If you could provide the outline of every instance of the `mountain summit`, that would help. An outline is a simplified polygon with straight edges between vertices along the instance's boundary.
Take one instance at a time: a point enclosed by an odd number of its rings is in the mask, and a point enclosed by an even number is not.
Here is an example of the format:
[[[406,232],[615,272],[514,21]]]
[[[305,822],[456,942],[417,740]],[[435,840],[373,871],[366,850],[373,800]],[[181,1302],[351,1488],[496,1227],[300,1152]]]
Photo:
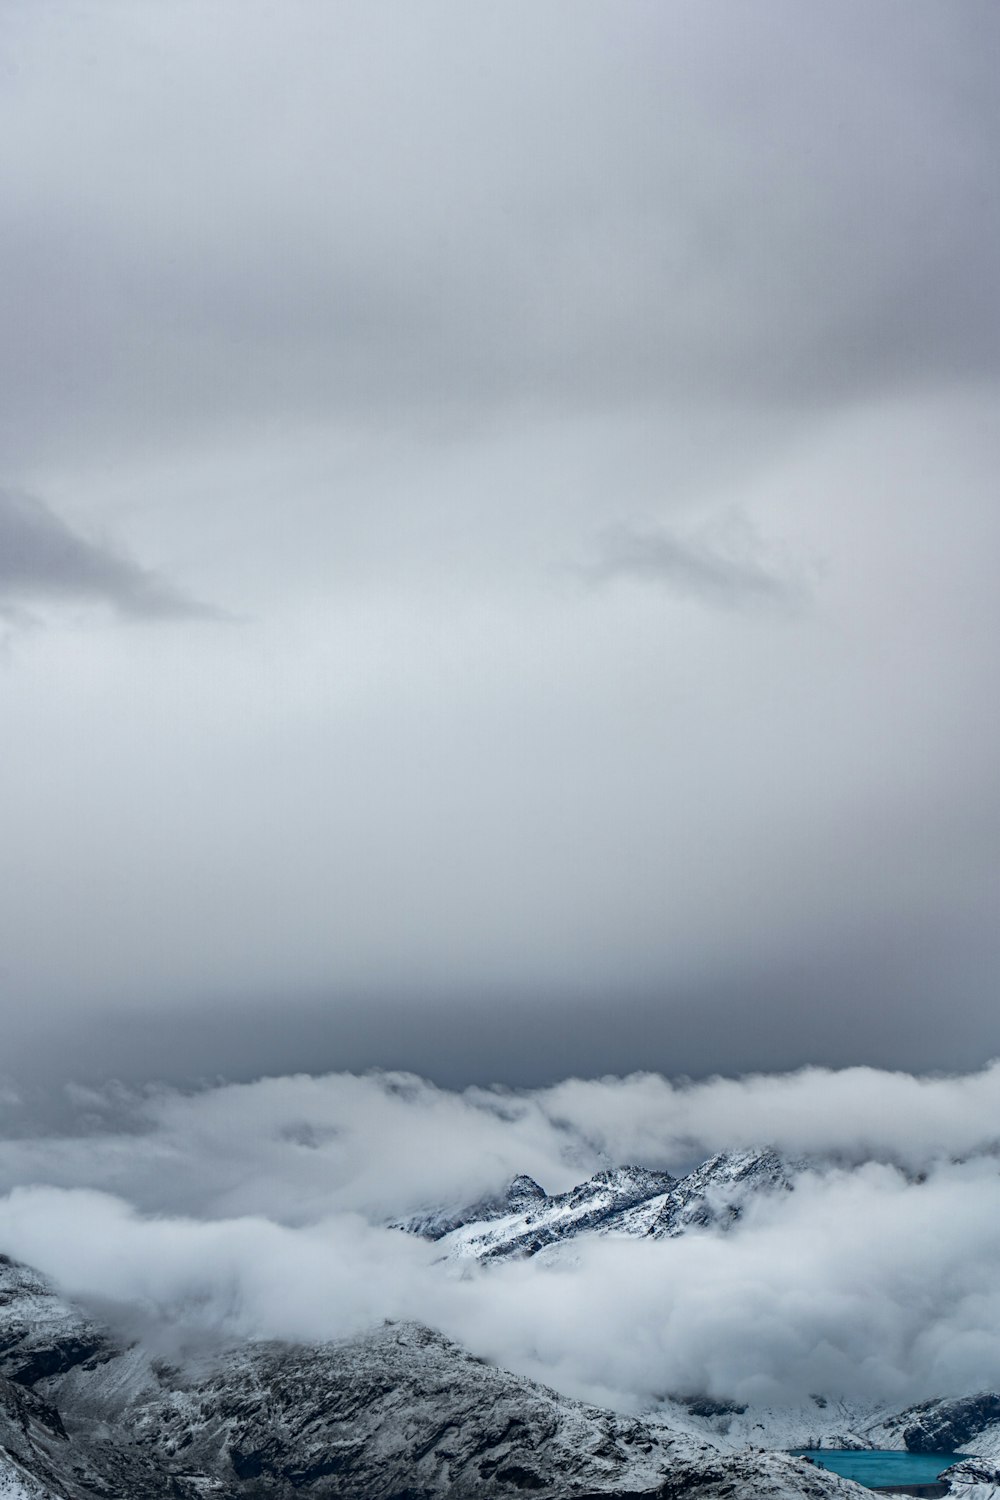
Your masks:
[[[440,1243],[445,1257],[452,1259],[473,1259],[486,1263],[531,1256],[589,1233],[654,1238],[674,1237],[696,1228],[716,1227],[724,1229],[740,1218],[749,1199],[759,1194],[792,1189],[792,1169],[772,1149],[719,1152],[683,1178],[632,1164],[602,1171],[567,1192],[548,1196],[529,1176],[514,1177],[505,1194],[456,1212],[429,1210],[394,1225]]]

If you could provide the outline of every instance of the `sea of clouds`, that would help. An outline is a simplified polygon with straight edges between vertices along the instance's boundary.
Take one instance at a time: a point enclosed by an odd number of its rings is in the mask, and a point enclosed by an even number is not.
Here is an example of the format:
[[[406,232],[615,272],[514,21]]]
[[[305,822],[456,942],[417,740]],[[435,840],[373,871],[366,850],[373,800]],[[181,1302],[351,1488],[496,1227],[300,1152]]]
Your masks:
[[[276,1337],[311,1341],[353,1333],[387,1318],[414,1318],[443,1330],[483,1356],[575,1395],[636,1411],[669,1394],[704,1393],[756,1403],[795,1402],[811,1391],[890,1404],[991,1386],[1000,1363],[1000,1130],[1000,1062],[972,1075],[929,1079],[865,1068],[677,1083],[652,1074],[565,1083],[528,1093],[477,1088],[455,1093],[403,1074],[295,1076],[201,1089],[70,1089],[59,1128],[27,1128],[27,1102],[13,1086],[0,1093],[0,1250],[42,1269],[67,1293],[149,1340],[176,1348],[207,1338]],[[483,1268],[442,1264],[439,1247],[388,1227],[388,1219],[428,1206],[460,1207],[526,1171],[551,1192],[564,1190],[602,1167],[631,1161],[680,1173],[718,1149],[770,1144],[796,1163],[795,1192],[761,1196],[733,1231],[698,1230],[676,1240],[649,1242],[591,1236],[577,1241],[570,1256]]]

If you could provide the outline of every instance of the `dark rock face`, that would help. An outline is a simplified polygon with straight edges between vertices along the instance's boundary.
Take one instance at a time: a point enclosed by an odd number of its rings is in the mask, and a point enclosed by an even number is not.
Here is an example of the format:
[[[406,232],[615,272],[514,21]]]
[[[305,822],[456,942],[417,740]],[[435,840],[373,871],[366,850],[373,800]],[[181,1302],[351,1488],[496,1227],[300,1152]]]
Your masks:
[[[655,1495],[671,1461],[673,1443],[661,1429],[578,1403],[477,1361],[442,1336],[413,1325],[392,1325],[363,1338],[308,1348],[261,1344],[228,1357],[206,1376],[166,1393],[151,1393],[129,1405],[127,1420],[140,1448],[155,1449],[179,1481],[207,1473],[229,1493],[278,1499],[304,1490],[315,1497],[452,1496],[456,1499],[533,1493],[543,1498],[624,1492]]]
[[[31,1269],[0,1255],[0,1373],[21,1384],[32,1385],[49,1376],[60,1374],[86,1361],[112,1358],[117,1350],[104,1331],[58,1297],[46,1281]]]
[[[0,1494],[5,1494],[4,1481],[10,1474],[45,1487],[38,1493],[64,1500],[130,1500],[134,1496],[150,1500],[166,1500],[172,1493],[169,1476],[146,1456],[135,1452],[127,1439],[90,1444],[79,1440],[64,1424],[61,1413],[52,1402],[19,1384],[0,1376]],[[23,1492],[35,1494],[34,1488]]]
[[[512,1180],[507,1192],[504,1206],[506,1212],[524,1212],[543,1203],[548,1199],[544,1189],[530,1177],[524,1174],[520,1174]]]
[[[682,1404],[695,1416],[704,1417],[712,1417],[744,1414],[748,1407],[744,1404],[716,1400],[703,1396],[680,1398]]]
[[[949,1486],[954,1486],[960,1489],[966,1486],[978,1485],[1000,1490],[1000,1468],[994,1463],[978,1459],[970,1459],[951,1467],[944,1471],[942,1478]]]
[[[661,1500],[736,1500],[791,1500],[792,1496],[815,1500],[831,1500],[835,1497],[858,1500],[872,1492],[820,1469],[806,1460],[779,1453],[754,1453],[711,1455],[692,1461],[681,1461],[673,1467],[661,1491]]]
[[[923,1453],[954,1453],[987,1428],[1000,1422],[1000,1395],[988,1392],[953,1400],[928,1402],[905,1413],[903,1418],[910,1418],[903,1430],[903,1440],[908,1451]]]

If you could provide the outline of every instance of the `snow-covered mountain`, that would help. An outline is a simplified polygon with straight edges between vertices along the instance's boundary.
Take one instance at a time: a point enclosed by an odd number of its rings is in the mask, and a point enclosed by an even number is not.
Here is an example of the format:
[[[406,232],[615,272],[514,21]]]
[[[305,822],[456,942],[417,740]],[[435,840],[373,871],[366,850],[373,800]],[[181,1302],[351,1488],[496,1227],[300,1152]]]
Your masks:
[[[479,1359],[438,1332],[411,1322],[385,1324],[355,1337],[308,1345],[255,1341],[169,1363],[117,1338],[30,1268],[0,1256],[0,1500],[293,1500],[500,1500],[530,1491],[542,1500],[640,1500],[757,1500],[861,1500],[868,1492],[780,1451],[795,1447],[870,1447],[971,1455],[948,1475],[958,1500],[1000,1500],[1000,1394],[991,1391],[935,1397],[898,1412],[816,1394],[797,1407],[766,1410],[694,1393],[666,1394],[646,1416],[629,1417],[572,1399]],[[428,1210],[396,1225],[439,1244],[446,1274],[449,1260],[495,1261],[568,1252],[587,1234],[666,1240],[707,1227],[730,1230],[756,1195],[791,1191],[797,1168],[769,1151],[722,1152],[680,1179],[634,1166],[601,1172],[567,1193],[549,1195],[531,1178],[516,1177],[505,1194],[462,1210]]]
[[[962,1451],[971,1447],[978,1455],[1000,1460],[1000,1393],[982,1392],[955,1399],[938,1398],[926,1401],[887,1418],[877,1429],[880,1446],[900,1446],[915,1452]]]
[[[519,1214],[527,1214],[549,1201],[545,1191],[531,1177],[522,1174],[513,1179],[504,1193],[495,1197],[483,1199],[470,1206],[452,1212],[439,1208],[432,1208],[406,1218],[393,1221],[389,1227],[401,1229],[432,1241],[437,1241],[455,1230],[472,1223],[484,1223]]]
[[[138,1348],[123,1348],[30,1269],[5,1261],[0,1269],[0,1340],[15,1378],[0,1374],[0,1498],[6,1500],[256,1500],[334,1500],[500,1500],[530,1492],[544,1500],[633,1500],[656,1496],[741,1500],[860,1500],[858,1487],[780,1453],[722,1453],[710,1438],[589,1406],[483,1362],[436,1332],[413,1324],[388,1324],[362,1336],[310,1346],[254,1342],[177,1367],[150,1359]]]
[[[669,1398],[656,1413],[670,1430],[707,1438],[729,1452],[750,1446],[780,1449],[804,1448],[873,1449],[933,1453],[968,1452],[987,1462],[1000,1462],[1000,1394],[981,1392],[957,1398],[936,1398],[901,1411],[859,1400],[829,1399],[819,1394],[797,1405],[782,1407],[754,1406],[702,1398]]]
[[[450,1259],[475,1259],[486,1263],[533,1255],[586,1233],[659,1238],[675,1237],[694,1227],[727,1227],[740,1217],[749,1198],[757,1193],[791,1189],[793,1170],[771,1150],[720,1152],[683,1178],[633,1165],[600,1172],[566,1193],[549,1195],[529,1177],[515,1177],[506,1194],[459,1211],[432,1209],[396,1222],[394,1226],[439,1242],[444,1256]]]
[[[85,1360],[109,1355],[114,1351],[106,1333],[91,1320],[57,1296],[48,1282],[35,1271],[0,1254],[0,1374],[23,1385],[32,1385],[43,1377],[60,1373]]]

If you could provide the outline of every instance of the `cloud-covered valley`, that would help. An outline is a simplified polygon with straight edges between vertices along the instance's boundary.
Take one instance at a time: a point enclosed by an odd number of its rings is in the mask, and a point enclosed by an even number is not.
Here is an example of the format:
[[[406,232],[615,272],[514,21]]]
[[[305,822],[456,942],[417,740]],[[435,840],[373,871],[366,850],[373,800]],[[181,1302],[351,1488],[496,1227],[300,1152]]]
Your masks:
[[[1000,1358],[1000,1298],[994,1276],[1000,1249],[1000,1165],[995,1154],[1000,1065],[969,1076],[928,1079],[861,1068],[673,1084],[656,1075],[566,1083],[530,1093],[473,1089],[453,1094],[405,1074],[278,1078],[190,1093],[75,1090],[59,1131],[17,1133],[21,1103],[10,1089],[1,1158],[0,1249],[35,1266],[130,1333],[175,1352],[208,1339],[265,1336],[312,1342],[403,1317],[436,1326],[487,1358],[573,1394],[627,1409],[649,1409],[665,1396],[699,1393],[756,1404],[792,1403],[814,1392],[891,1404],[990,1385]],[[603,1167],[632,1160],[681,1174],[716,1148],[774,1144],[793,1168],[794,1191],[760,1195],[728,1232],[699,1227],[674,1240],[577,1236],[570,1252],[488,1267],[444,1262],[439,1246],[387,1226],[393,1216],[428,1206],[461,1207],[526,1171],[555,1193]]]

